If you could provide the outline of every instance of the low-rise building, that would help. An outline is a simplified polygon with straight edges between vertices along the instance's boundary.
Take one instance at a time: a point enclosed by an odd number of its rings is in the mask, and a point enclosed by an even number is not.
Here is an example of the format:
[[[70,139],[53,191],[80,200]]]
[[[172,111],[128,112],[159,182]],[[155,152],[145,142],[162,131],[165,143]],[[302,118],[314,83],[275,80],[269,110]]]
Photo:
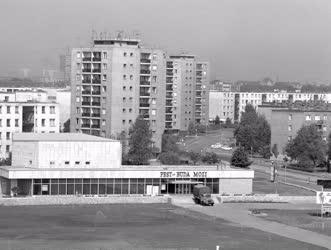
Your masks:
[[[20,194],[25,195],[119,195],[148,195],[171,194],[191,194],[194,186],[198,184],[204,184],[210,187],[213,193],[242,194],[248,194],[252,192],[252,180],[254,176],[254,171],[214,166],[125,166],[121,165],[121,145],[119,141],[90,135],[69,133],[57,134],[38,134],[29,133],[25,134],[14,134],[13,141],[12,166],[0,167],[1,194],[9,195],[14,187],[18,188]]]
[[[271,128],[271,146],[277,143],[277,147],[280,154],[284,154],[285,148],[288,142],[294,139],[299,129],[305,125],[315,124],[322,135],[323,140],[327,140],[327,137],[331,130],[331,104],[318,102],[297,102],[289,104],[285,103],[266,103],[259,106],[258,113],[263,114],[266,118]]]

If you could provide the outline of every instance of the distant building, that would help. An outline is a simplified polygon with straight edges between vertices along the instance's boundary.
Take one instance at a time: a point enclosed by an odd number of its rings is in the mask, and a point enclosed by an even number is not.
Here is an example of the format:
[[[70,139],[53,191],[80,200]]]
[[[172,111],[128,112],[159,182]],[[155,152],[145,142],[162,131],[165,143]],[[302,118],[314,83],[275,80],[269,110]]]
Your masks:
[[[15,93],[0,93],[0,112],[1,116],[0,121],[0,158],[7,158],[11,152],[12,138],[12,134],[18,132],[48,133],[55,133],[59,132],[59,108],[57,103],[49,102],[42,99],[25,99],[21,96],[22,92],[17,92]],[[18,93],[19,95],[15,97]]]
[[[280,154],[283,154],[287,143],[291,140],[294,139],[299,129],[305,125],[316,124],[317,128],[322,133],[322,137],[326,142],[327,137],[331,130],[331,104],[315,101],[305,102],[299,101],[290,104],[282,103],[266,103],[259,106],[258,113],[263,114],[266,118],[271,127],[271,147],[276,143]]]
[[[268,92],[238,92],[216,91],[209,91],[209,120],[214,120],[217,114],[222,120],[226,120],[226,118],[230,118],[233,121],[240,121],[241,113],[245,111],[246,104],[251,104],[257,109],[264,103],[275,103],[303,101],[323,101],[331,103],[331,93],[311,93],[291,92],[282,91]]]

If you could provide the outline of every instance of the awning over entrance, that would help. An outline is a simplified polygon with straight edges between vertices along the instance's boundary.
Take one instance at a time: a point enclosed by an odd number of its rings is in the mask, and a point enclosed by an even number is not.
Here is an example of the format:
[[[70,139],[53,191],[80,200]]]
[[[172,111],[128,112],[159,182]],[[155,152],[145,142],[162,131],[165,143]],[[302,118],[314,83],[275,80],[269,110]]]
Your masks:
[[[170,180],[169,183],[174,184],[202,184],[204,183],[200,181],[182,180]]]

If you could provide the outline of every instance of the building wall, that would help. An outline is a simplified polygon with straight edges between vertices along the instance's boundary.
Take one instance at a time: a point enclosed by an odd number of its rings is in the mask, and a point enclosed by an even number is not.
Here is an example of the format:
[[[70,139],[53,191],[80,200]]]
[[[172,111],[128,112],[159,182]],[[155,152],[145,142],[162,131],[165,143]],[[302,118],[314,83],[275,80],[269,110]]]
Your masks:
[[[271,147],[275,144],[277,144],[278,150],[283,156],[286,145],[290,140],[295,138],[299,129],[304,125],[317,124],[321,124],[319,129],[322,133],[323,140],[327,140],[327,137],[331,130],[331,111],[300,111],[284,109],[278,109],[270,107],[260,107],[258,111],[259,113],[264,114],[271,128]],[[310,119],[307,118],[310,116]]]
[[[222,194],[251,194],[252,192],[252,179],[245,178],[241,179],[237,178],[229,179],[223,178],[225,179],[220,179],[219,186],[219,193]]]
[[[14,148],[12,157],[13,161],[12,166],[20,166],[36,168],[113,168],[119,168],[121,165],[121,147],[120,142],[116,141],[112,142],[81,142],[73,141],[69,142],[63,141],[36,142],[14,141]]]
[[[12,102],[5,102],[0,104],[0,111],[1,115],[0,122],[0,139],[1,143],[0,148],[0,158],[7,158],[12,149],[12,134],[16,132],[23,132],[23,107],[33,107],[34,111],[33,124],[33,132],[38,133],[54,133],[59,132],[59,109],[57,103],[44,103]],[[52,113],[50,112],[51,108],[56,112]],[[45,107],[45,113],[42,112],[43,108],[41,107]]]
[[[331,93],[300,93],[292,92],[294,93],[286,92],[239,92],[217,91],[209,91],[209,99],[222,98],[224,97],[221,94],[227,94],[231,96],[239,95],[238,106],[239,115],[238,119],[240,120],[242,111],[243,113],[247,104],[252,104],[258,111],[258,106],[265,102],[274,102],[278,103],[286,101],[293,101],[291,102],[299,101],[304,101],[319,100],[331,103]],[[235,103],[235,99],[229,98],[229,111],[215,108],[211,104],[217,101],[211,101],[209,107],[209,119],[214,119],[216,115],[214,114],[217,112],[226,112],[225,115],[221,113],[217,115],[224,117],[225,121],[228,117],[234,121],[234,116],[232,116],[236,107]],[[215,94],[219,92],[220,94]]]

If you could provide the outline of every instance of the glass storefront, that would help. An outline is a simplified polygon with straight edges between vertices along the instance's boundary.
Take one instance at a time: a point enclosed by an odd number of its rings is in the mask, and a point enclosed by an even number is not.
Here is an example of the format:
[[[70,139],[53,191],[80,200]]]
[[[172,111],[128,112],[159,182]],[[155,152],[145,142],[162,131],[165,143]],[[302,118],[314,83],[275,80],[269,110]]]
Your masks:
[[[193,190],[194,185],[201,183],[209,187],[212,191],[212,193],[219,193],[219,179],[215,178],[191,179],[174,179],[160,178],[156,179],[148,178],[135,178],[127,179],[129,178],[91,179],[87,179],[34,179],[32,185],[33,191],[33,195],[118,195],[141,194],[191,194]]]

